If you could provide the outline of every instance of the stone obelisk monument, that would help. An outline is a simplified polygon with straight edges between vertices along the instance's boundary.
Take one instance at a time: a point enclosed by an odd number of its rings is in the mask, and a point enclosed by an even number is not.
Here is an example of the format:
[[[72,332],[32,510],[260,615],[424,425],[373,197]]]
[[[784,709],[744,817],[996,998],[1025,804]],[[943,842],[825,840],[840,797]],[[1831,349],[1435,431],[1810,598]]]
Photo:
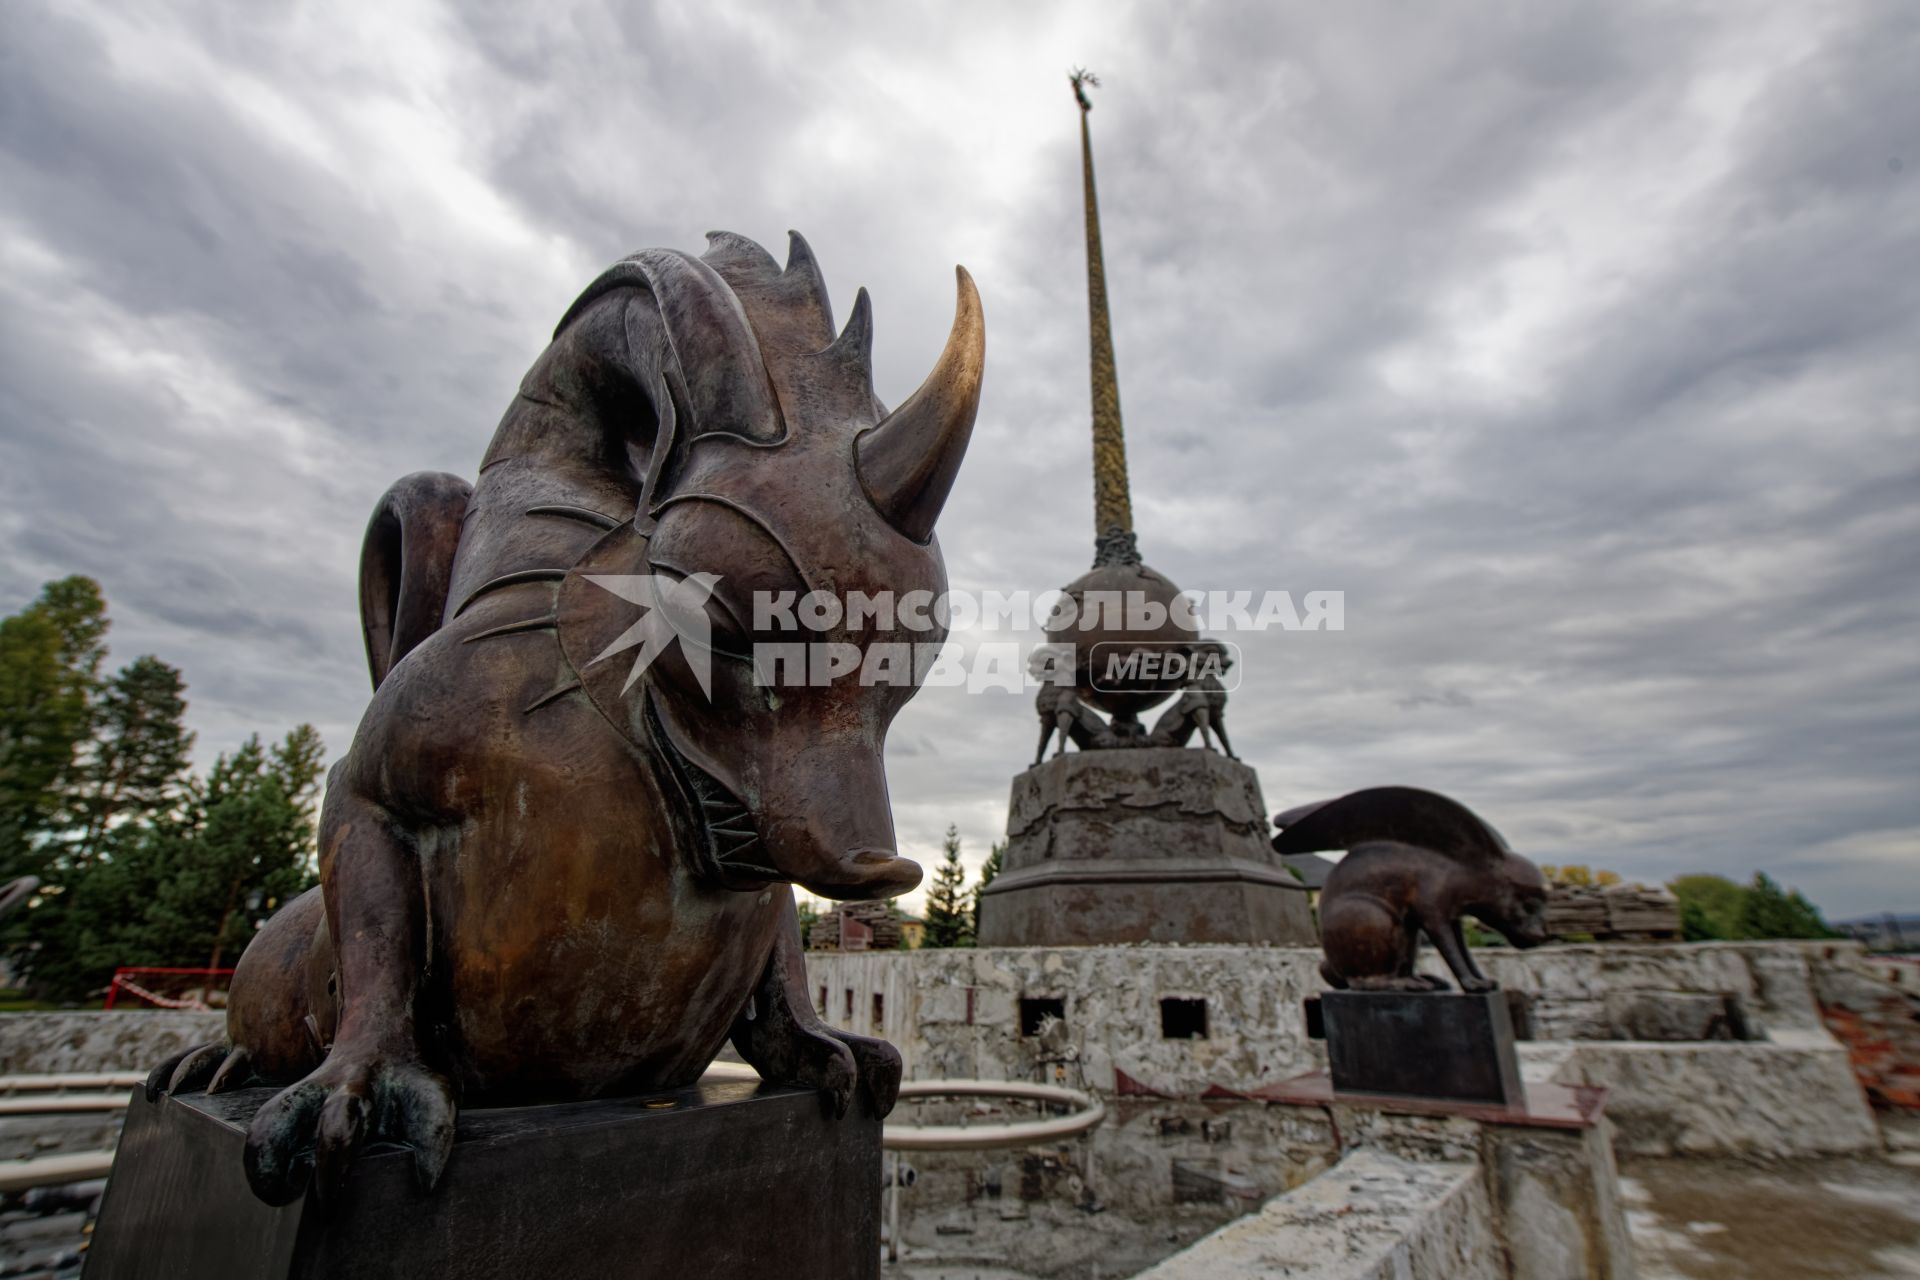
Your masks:
[[[1177,605],[1178,587],[1141,560],[1134,528],[1089,125],[1091,74],[1078,70],[1070,78],[1080,114],[1086,228],[1096,552],[1091,570],[1063,590],[1073,604],[1050,625],[1045,678],[1039,698],[1040,748],[1034,764],[1013,780],[1004,870],[982,894],[980,945],[1090,945],[1134,942],[1311,943],[1316,939],[1304,892],[1269,847],[1266,811],[1255,772],[1231,754],[1224,718],[1231,647],[1202,639]],[[1177,695],[1179,700],[1148,728],[1140,715]]]

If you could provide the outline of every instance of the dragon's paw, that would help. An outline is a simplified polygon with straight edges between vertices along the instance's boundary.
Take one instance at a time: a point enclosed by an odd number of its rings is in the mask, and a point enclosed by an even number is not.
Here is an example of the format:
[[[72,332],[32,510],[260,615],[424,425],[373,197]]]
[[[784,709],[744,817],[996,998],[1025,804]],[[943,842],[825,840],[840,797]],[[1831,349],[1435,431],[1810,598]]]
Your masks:
[[[1450,986],[1446,979],[1430,974],[1410,974],[1406,975],[1371,975],[1351,978],[1347,980],[1350,989],[1361,991],[1387,991],[1410,992],[1441,991],[1448,990]]]
[[[211,1081],[228,1056],[229,1046],[222,1041],[197,1046],[167,1058],[150,1071],[144,1083],[144,1091],[148,1103],[158,1102],[162,1096],[202,1089]]]
[[[883,1118],[889,1114],[896,1103],[903,1072],[903,1061],[898,1050],[886,1040],[830,1029],[828,1033],[851,1051],[861,1090],[871,1106],[876,1117]]]
[[[1463,992],[1474,993],[1483,993],[1498,989],[1498,983],[1492,979],[1476,975],[1461,978],[1460,985]]]
[[[279,1093],[258,1112],[249,1131],[244,1156],[246,1175],[256,1195],[273,1206],[290,1203],[302,1193],[311,1172],[323,1197],[335,1195],[342,1188],[353,1156],[369,1137],[412,1147],[417,1181],[430,1190],[442,1175],[453,1144],[456,1107],[449,1082],[412,1056],[353,1050],[336,1044],[325,1063],[306,1078]]]

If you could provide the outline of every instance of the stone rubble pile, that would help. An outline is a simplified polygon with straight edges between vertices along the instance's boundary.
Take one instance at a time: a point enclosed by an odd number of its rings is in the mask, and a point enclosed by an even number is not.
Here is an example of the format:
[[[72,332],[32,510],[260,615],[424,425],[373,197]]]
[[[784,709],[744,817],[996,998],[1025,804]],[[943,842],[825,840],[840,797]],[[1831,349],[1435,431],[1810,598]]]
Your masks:
[[[834,951],[857,949],[843,945],[843,920],[851,918],[872,931],[864,950],[898,950],[904,946],[901,919],[885,902],[846,902],[817,917],[809,931],[806,944],[810,950]]]
[[[1557,884],[1552,886],[1547,909],[1548,929],[1558,938],[1589,937],[1597,941],[1675,940],[1680,937],[1680,918],[1677,900],[1665,889],[1635,884],[1620,884],[1603,887]]]

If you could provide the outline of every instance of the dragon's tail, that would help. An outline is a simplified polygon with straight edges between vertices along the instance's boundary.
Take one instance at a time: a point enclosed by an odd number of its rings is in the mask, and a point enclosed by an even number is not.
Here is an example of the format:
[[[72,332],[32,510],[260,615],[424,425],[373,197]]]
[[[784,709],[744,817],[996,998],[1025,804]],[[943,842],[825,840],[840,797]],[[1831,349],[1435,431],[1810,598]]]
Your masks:
[[[456,548],[472,486],[461,478],[443,473],[421,472],[402,477],[382,496],[369,522],[363,542],[360,570],[361,613],[370,672],[375,689],[401,659],[440,627],[446,604]]]

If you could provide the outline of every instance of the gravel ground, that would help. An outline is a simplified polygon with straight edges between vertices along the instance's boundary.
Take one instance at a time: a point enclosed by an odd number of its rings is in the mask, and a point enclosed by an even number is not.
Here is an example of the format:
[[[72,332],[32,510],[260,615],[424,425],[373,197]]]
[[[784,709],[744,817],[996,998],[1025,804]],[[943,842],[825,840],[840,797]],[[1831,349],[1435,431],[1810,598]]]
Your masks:
[[[41,1189],[7,1197],[0,1209],[0,1276],[12,1280],[78,1280],[87,1234],[104,1183],[99,1180],[62,1187]]]

